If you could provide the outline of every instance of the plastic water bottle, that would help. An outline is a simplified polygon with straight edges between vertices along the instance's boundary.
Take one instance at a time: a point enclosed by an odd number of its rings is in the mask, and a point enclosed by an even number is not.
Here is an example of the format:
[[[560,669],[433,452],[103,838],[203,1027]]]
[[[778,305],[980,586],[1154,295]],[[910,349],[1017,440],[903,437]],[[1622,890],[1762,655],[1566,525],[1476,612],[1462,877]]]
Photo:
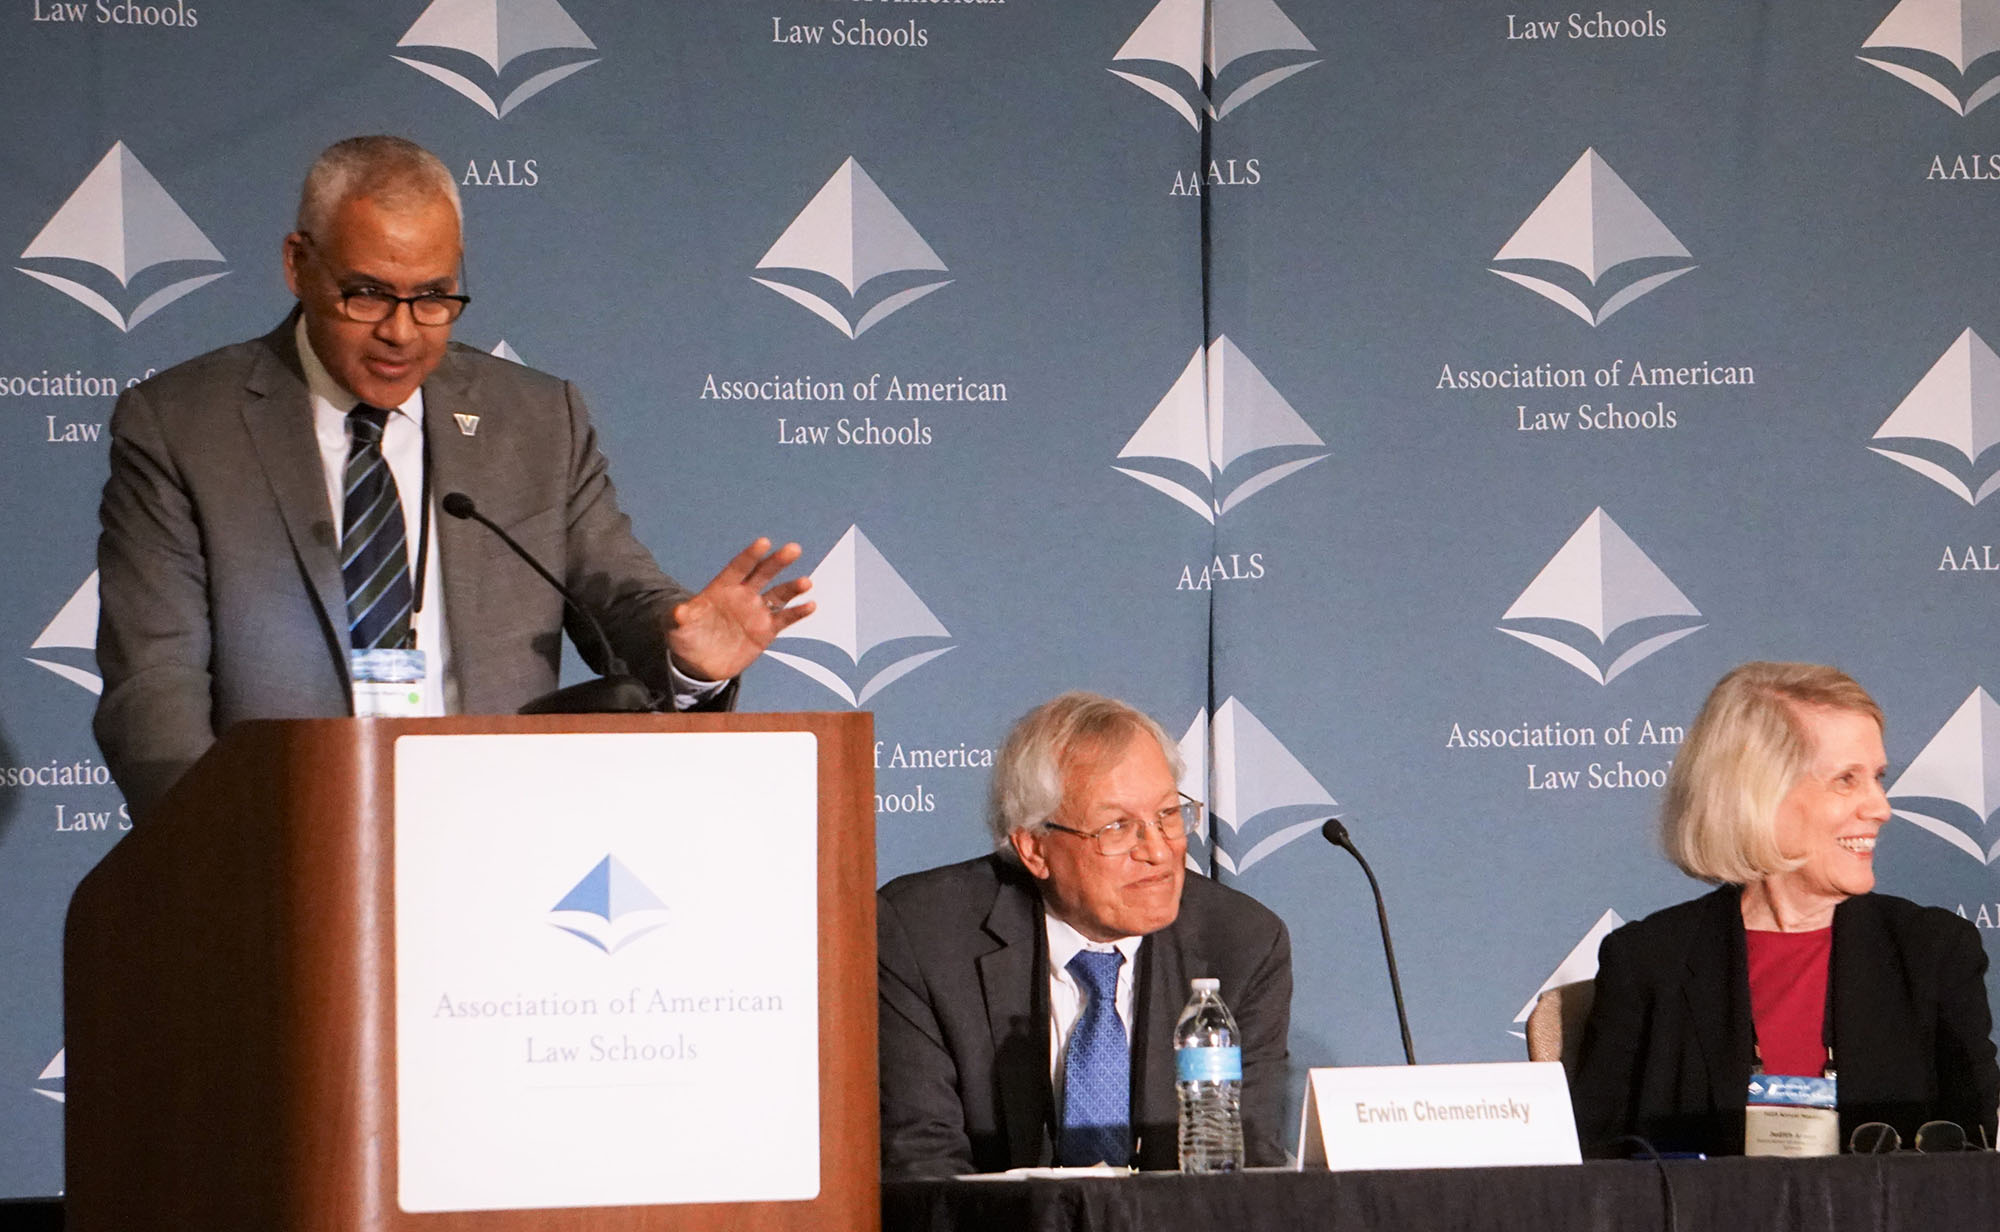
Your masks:
[[[1245,1166],[1240,1101],[1242,1066],[1237,1023],[1219,995],[1219,981],[1212,978],[1191,979],[1191,996],[1178,1021],[1174,1033],[1179,1114],[1179,1164],[1183,1173],[1235,1172]]]

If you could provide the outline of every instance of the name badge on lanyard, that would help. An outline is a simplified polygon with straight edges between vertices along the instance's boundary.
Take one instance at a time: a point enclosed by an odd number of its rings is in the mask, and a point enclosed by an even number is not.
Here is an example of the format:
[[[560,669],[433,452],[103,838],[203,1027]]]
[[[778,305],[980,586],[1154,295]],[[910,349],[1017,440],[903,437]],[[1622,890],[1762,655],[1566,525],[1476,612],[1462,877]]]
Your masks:
[[[1830,1065],[1822,1077],[1814,1077],[1752,1073],[1749,1080],[1746,1107],[1745,1156],[1811,1157],[1839,1154],[1840,1136],[1837,1096],[1837,1076]]]
[[[426,675],[426,654],[416,649],[374,649],[349,651],[349,659],[355,717],[370,718],[420,717],[423,713],[423,692]]]

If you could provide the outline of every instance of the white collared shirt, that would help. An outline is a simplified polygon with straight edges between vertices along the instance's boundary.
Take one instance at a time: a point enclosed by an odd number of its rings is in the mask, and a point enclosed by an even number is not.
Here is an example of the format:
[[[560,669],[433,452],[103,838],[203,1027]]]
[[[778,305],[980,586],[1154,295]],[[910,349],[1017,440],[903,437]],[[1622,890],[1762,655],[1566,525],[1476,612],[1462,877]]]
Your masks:
[[[309,394],[337,544],[344,526],[344,470],[352,441],[347,417],[359,400],[339,385],[312,350],[303,317],[295,324],[295,337]],[[416,648],[425,653],[427,669],[422,692],[421,714],[428,717],[458,712],[458,696],[443,608],[443,562],[438,546],[437,494],[433,493],[421,604],[415,618]],[[395,480],[402,505],[413,580],[415,575],[414,549],[418,526],[423,525],[422,508],[424,461],[423,432],[424,397],[420,387],[401,406],[392,408],[384,428],[382,451]]]
[[[1109,952],[1115,950],[1123,954],[1116,987],[1115,1008],[1130,1043],[1133,1032],[1133,1010],[1137,954],[1144,937],[1127,937],[1108,944],[1090,941],[1054,914],[1044,912],[1049,985],[1051,1086],[1056,1123],[1061,1124],[1064,1066],[1068,1041],[1084,1007],[1086,995],[1066,966],[1079,951]]]

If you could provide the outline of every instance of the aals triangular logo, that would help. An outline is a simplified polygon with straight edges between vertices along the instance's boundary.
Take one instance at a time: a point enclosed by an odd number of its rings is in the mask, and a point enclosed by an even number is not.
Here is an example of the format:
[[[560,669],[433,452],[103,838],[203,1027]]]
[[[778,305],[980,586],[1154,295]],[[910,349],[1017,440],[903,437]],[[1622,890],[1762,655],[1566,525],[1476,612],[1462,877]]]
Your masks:
[[[1686,621],[1702,614],[1601,507],[1592,512],[1501,617],[1516,627],[1498,626],[1499,630],[1548,653],[1601,684],[1607,684],[1632,666],[1707,625]]]
[[[500,119],[526,100],[599,60],[595,45],[557,0],[433,0],[400,39],[397,47],[423,50],[426,56],[393,55],[396,60],[446,85]]]
[[[66,1103],[66,1049],[60,1049],[38,1075],[35,1085],[29,1087],[37,1094],[58,1103]]]
[[[1523,1005],[1513,1020],[1515,1027],[1524,1027],[1540,996],[1551,989],[1595,978],[1599,946],[1604,936],[1625,923],[1615,910],[1607,909]],[[1510,1034],[1522,1039],[1525,1030],[1510,1030]]]
[[[1695,268],[1688,250],[1594,150],[1588,148],[1495,255],[1492,272],[1537,293],[1595,327],[1635,300]]]
[[[655,893],[614,856],[607,854],[558,901],[547,917],[551,925],[580,938],[607,954],[614,953],[629,943],[667,923],[668,909]]]
[[[63,1079],[67,1072],[61,1057],[69,1048],[57,1048],[56,1053],[34,1078],[34,1085],[27,1089],[47,1100],[55,1100],[60,1104],[67,1102]]]
[[[1196,842],[1207,840],[1215,864],[1232,874],[1239,874],[1318,827],[1338,802],[1248,708],[1231,696],[1218,708],[1210,724],[1206,710],[1199,712],[1179,744],[1185,766],[1181,787],[1188,795],[1208,801],[1208,816],[1228,829],[1227,837],[1211,824],[1205,834],[1190,836]],[[1200,869],[1191,852],[1189,863]]]
[[[17,267],[18,271],[57,289],[127,332],[170,304],[230,272],[203,268],[226,260],[191,219],[125,145],[118,140],[25,248],[20,259],[52,263],[46,268]]]
[[[1978,334],[1967,328],[1943,354],[1878,429],[1873,439],[1898,441],[1897,448],[1870,446],[1871,451],[1893,460],[1930,479],[1975,506],[2000,486],[2000,456],[1989,456],[1988,451],[2000,441],[2000,359]]]
[[[1119,465],[1112,468],[1166,495],[1211,522],[1256,493],[1328,456],[1324,442],[1229,338],[1220,335],[1205,351],[1198,348],[1177,380],[1122,449],[1117,457],[1167,464],[1151,470]],[[1235,463],[1253,454],[1257,457],[1231,474],[1226,497],[1223,478]]]
[[[1217,120],[1284,79],[1320,62],[1315,46],[1272,0],[1161,0],[1115,53],[1113,74],[1163,101],[1199,131],[1203,113]]]
[[[94,659],[99,610],[98,574],[94,570],[67,600],[30,646],[31,653],[25,656],[27,660],[95,694],[102,694],[102,680],[96,672]]]
[[[2000,810],[2000,707],[1982,687],[1975,690],[1887,789],[1895,813],[1984,864],[1991,864],[2000,853],[2000,839],[1994,839],[1987,829],[1996,810]]]
[[[845,666],[824,664],[802,654],[766,650],[766,656],[799,671],[858,708],[885,687],[955,647],[923,645],[952,635],[856,524],[847,531],[811,573],[816,611],[777,636],[832,648],[846,660]]]
[[[756,264],[771,276],[751,278],[804,307],[853,339],[895,312],[954,281],[933,276],[948,271],[941,259],[854,158],[850,156],[823,186]]]
[[[1864,53],[1856,57],[1923,91],[1959,115],[1967,115],[2000,91],[2000,63],[1986,59],[2000,49],[2000,0],[1900,0],[1863,43]]]

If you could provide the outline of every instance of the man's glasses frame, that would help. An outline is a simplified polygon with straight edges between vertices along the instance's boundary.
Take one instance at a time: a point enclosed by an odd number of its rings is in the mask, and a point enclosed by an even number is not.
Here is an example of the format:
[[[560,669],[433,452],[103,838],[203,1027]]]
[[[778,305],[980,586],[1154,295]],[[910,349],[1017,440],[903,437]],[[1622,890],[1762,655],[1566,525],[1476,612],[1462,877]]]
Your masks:
[[[1099,855],[1114,857],[1128,854],[1140,844],[1144,830],[1148,827],[1155,829],[1163,841],[1172,844],[1181,840],[1190,832],[1199,830],[1205,809],[1204,803],[1180,792],[1181,803],[1162,810],[1151,819],[1127,818],[1087,831],[1065,826],[1052,821],[1041,822],[1042,828],[1058,831],[1093,842]]]
[[[377,324],[389,319],[401,305],[409,305],[412,319],[417,325],[436,328],[453,324],[471,302],[470,295],[428,291],[414,296],[397,296],[380,287],[344,288],[335,283],[341,313],[348,320],[363,324]],[[332,273],[309,233],[301,231],[299,237],[328,273]]]

